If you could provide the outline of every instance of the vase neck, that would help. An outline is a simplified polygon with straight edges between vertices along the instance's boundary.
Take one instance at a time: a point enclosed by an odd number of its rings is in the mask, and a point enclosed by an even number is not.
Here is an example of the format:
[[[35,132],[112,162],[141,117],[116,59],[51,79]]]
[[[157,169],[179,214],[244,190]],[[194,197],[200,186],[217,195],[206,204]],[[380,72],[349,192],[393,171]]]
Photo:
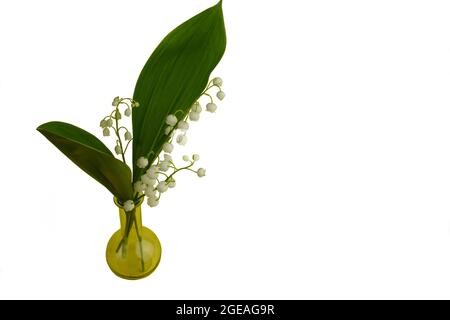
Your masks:
[[[127,223],[133,223],[131,230],[130,228],[130,233],[135,232],[135,228],[137,227],[139,232],[141,230],[142,226],[141,206],[137,207],[132,211],[130,212],[126,212],[122,209],[119,209],[120,223],[120,228],[122,233],[124,233],[127,227]],[[132,222],[128,222],[129,219],[132,219]]]
[[[119,210],[120,226],[120,230],[123,236],[127,235],[127,232],[129,237],[136,236],[137,234],[141,234],[142,224],[141,208],[142,200],[139,204],[135,205],[135,208],[131,211],[125,212],[124,208],[117,203]]]

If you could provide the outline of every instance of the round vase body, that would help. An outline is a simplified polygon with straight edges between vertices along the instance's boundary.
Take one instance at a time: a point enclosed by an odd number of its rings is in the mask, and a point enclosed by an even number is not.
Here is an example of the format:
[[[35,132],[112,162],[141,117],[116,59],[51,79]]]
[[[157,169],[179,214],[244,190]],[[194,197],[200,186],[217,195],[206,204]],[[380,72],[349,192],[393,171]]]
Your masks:
[[[141,201],[132,211],[126,212],[115,198],[115,202],[119,209],[121,228],[113,234],[108,243],[106,251],[106,258],[108,265],[113,272],[118,276],[125,279],[134,280],[143,278],[151,274],[157,267],[160,261],[161,255],[161,246],[158,238],[152,230],[142,226],[141,211]]]

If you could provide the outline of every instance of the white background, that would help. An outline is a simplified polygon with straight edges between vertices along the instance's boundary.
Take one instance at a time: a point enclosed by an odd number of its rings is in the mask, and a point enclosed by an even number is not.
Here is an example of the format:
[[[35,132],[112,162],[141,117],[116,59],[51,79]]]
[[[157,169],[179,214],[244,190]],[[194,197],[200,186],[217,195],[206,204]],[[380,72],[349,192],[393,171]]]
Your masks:
[[[15,1],[0,1],[0,71],[1,123],[0,298],[105,298],[182,299],[249,298],[253,299],[380,298],[450,298],[450,3],[446,1],[223,1],[228,39],[227,53],[213,75],[223,76],[226,95],[216,115],[205,115],[189,132],[190,143],[177,154],[197,152],[202,156],[200,165],[207,167],[207,177],[201,180],[187,173],[178,178],[178,187],[165,194],[158,209],[144,208],[144,223],[157,233],[164,249],[161,264],[152,276],[134,283],[117,278],[109,271],[103,254],[110,236],[118,227],[118,215],[109,192],[76,167],[34,129],[50,119],[71,122],[100,136],[98,121],[111,110],[110,101],[116,95],[131,96],[141,68],[162,37],[180,23],[214,3],[210,0],[130,1]]]

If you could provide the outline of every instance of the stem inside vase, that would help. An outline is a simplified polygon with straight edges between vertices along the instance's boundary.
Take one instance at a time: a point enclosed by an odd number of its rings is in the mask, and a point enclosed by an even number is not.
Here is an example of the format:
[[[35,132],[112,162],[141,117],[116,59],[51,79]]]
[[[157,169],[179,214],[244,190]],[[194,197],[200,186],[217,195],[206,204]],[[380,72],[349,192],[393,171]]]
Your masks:
[[[122,258],[125,259],[128,253],[128,246],[130,237],[135,239],[138,244],[139,248],[139,255],[141,268],[141,272],[145,270],[145,266],[143,250],[142,238],[141,234],[142,226],[141,207],[142,199],[139,204],[132,211],[126,212],[120,207],[119,213],[120,217],[121,225],[121,232],[122,238],[117,247],[116,252],[117,253],[121,251]],[[116,200],[114,201],[118,204]]]

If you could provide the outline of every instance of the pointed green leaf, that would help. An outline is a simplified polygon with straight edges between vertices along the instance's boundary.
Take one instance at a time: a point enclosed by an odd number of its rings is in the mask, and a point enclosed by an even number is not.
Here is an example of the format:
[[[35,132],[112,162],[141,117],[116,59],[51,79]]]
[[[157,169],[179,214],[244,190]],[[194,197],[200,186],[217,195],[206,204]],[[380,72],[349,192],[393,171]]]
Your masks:
[[[179,26],[166,36],[153,53],[142,70],[135,88],[134,99],[140,103],[140,107],[133,109],[133,164],[140,156],[147,156],[152,163],[161,150],[164,143],[169,138],[164,134],[165,120],[168,114],[176,114],[179,119],[187,114],[191,106],[198,98],[206,87],[211,73],[222,57],[226,46],[226,37],[221,1],[218,4],[202,12]],[[134,164],[134,180],[138,179],[140,171]]]
[[[71,160],[84,171],[107,188],[115,196],[122,201],[128,200],[132,198],[133,192],[131,182],[131,172],[128,166],[114,157],[108,148],[97,138],[88,132],[70,124],[62,122],[48,122],[36,128],[40,132],[53,144]]]

